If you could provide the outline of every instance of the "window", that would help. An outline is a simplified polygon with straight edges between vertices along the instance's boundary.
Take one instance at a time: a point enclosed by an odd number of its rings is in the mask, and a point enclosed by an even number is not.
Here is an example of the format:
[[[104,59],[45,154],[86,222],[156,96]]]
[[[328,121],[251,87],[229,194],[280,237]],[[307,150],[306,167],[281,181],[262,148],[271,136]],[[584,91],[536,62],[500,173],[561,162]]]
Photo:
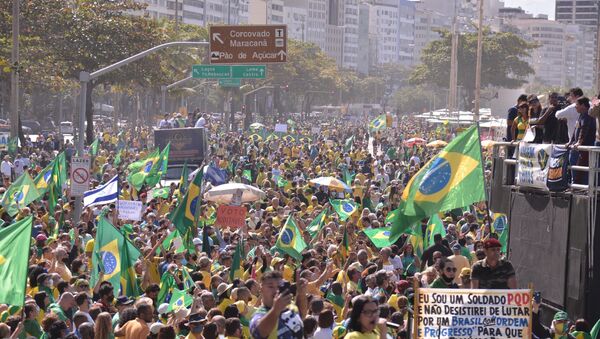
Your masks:
[[[204,19],[203,14],[191,12],[189,11],[183,11],[183,17],[189,19],[201,21]]]
[[[204,1],[196,0],[184,0],[184,4],[187,5],[200,8],[204,8]]]

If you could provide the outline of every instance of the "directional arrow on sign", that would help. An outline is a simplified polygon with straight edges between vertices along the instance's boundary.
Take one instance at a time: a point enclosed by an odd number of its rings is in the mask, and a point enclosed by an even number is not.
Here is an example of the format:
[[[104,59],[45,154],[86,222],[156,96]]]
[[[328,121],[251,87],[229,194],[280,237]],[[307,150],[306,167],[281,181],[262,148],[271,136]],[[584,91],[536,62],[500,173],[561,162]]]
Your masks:
[[[285,58],[287,54],[286,53],[284,50],[281,50],[276,54],[281,58],[279,59],[283,61]]]
[[[213,33],[212,38],[213,41],[218,41],[222,44],[224,44],[224,42],[221,38],[221,33]]]

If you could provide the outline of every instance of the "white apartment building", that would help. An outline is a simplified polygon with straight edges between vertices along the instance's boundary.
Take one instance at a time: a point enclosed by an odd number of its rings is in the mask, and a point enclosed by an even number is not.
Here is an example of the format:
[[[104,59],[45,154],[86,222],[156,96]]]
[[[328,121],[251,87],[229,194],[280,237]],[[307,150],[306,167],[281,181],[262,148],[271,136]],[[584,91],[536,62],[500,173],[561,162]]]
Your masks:
[[[538,18],[512,20],[510,24],[518,29],[523,35],[525,39],[538,43],[540,47],[534,50],[529,61],[535,72],[532,80],[549,87],[561,87],[565,88],[576,86],[587,88],[591,88],[593,84],[594,59],[593,55],[593,40],[586,41],[590,34],[585,28],[579,25],[562,23]]]

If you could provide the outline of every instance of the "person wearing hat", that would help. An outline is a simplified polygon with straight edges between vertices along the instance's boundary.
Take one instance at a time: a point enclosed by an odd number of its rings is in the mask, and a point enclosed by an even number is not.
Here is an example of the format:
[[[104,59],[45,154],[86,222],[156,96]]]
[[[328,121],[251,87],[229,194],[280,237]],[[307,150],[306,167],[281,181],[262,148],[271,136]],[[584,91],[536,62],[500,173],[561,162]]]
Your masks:
[[[198,339],[203,338],[202,336],[203,326],[206,322],[206,318],[204,314],[200,313],[191,313],[186,324],[189,329],[189,334],[184,338],[189,339]]]
[[[576,337],[569,333],[569,323],[568,314],[563,311],[558,311],[554,316],[550,328],[547,327],[540,323],[539,309],[540,303],[538,303],[534,300],[532,304],[532,322],[531,326],[532,332],[536,337],[540,338],[563,339],[576,339]]]
[[[223,312],[225,311],[225,308],[233,303],[231,299],[229,297],[229,292],[233,286],[233,284],[222,283],[218,285],[217,290],[217,295],[219,304],[218,304],[217,308]]]
[[[125,309],[130,308],[134,304],[134,300],[126,296],[119,296],[116,300],[115,306],[116,306],[117,311],[112,318],[112,324],[113,330],[115,329],[118,324],[120,320],[120,315]]]
[[[452,247],[453,255],[447,258],[449,259],[453,262],[457,270],[457,272],[461,272],[464,268],[470,268],[470,264],[468,259],[465,256],[461,255],[461,251],[462,247],[457,243],[455,243]],[[461,283],[461,280],[460,275],[456,274],[454,281],[454,283],[459,284]]]
[[[464,267],[460,272],[460,276],[459,274],[460,280],[459,287],[465,289],[470,289],[471,287],[471,277],[470,279],[471,273],[471,268],[467,267]]]
[[[501,257],[501,249],[502,245],[496,238],[489,238],[484,243],[485,258],[476,262],[472,267],[471,272],[471,288],[496,289],[517,289],[517,284],[516,273],[511,263],[507,260]]]

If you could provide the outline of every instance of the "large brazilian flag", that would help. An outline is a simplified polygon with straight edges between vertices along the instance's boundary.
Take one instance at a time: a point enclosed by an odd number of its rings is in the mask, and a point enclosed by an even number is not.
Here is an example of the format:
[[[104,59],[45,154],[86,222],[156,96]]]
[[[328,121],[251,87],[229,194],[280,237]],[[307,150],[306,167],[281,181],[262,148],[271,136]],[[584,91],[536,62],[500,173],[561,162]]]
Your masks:
[[[429,161],[409,182],[403,193],[402,198],[404,202],[404,215],[429,217],[438,212],[451,210],[460,207],[467,206],[473,203],[486,200],[485,194],[478,127],[474,125],[461,134],[447,145],[440,153]]]

